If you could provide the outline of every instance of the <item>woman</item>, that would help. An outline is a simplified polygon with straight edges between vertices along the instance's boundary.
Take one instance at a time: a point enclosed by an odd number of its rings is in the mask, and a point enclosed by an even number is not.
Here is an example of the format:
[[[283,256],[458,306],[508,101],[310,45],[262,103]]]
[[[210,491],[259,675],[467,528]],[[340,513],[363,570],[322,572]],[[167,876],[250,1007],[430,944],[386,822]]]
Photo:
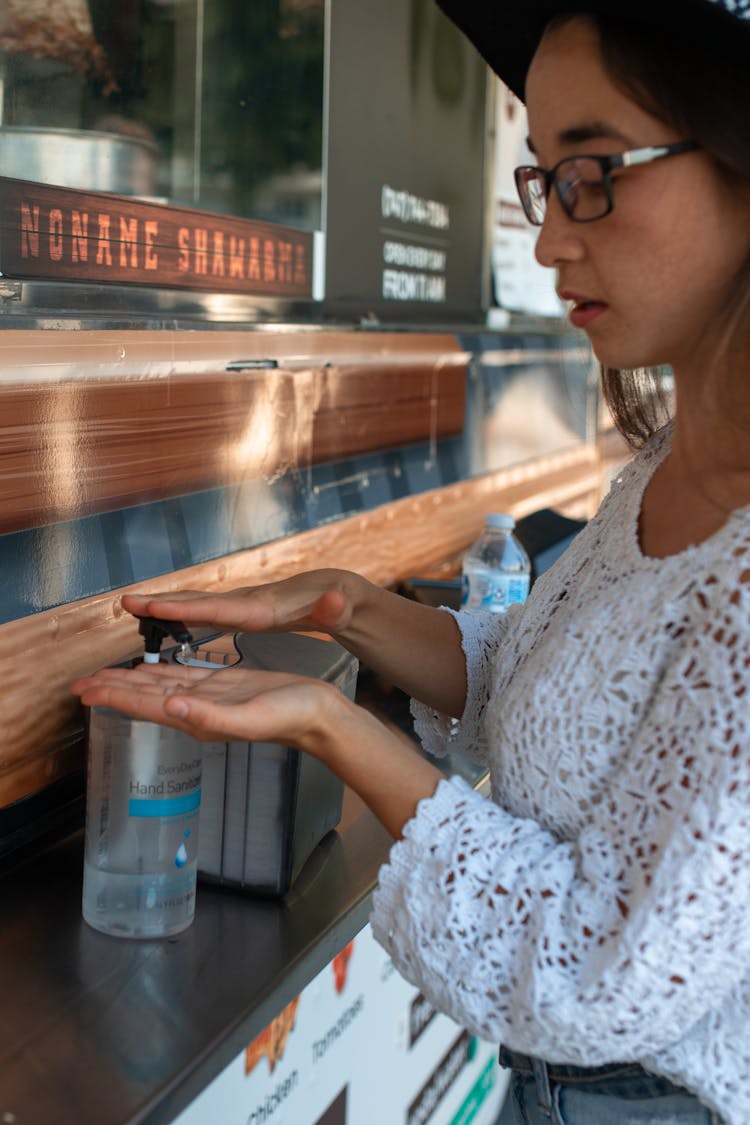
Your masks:
[[[678,402],[674,421],[651,438],[613,486],[598,515],[535,586],[527,603],[499,619],[456,615],[403,601],[348,572],[320,571],[263,587],[213,596],[192,593],[122,600],[131,612],[247,630],[321,628],[414,696],[418,732],[428,750],[458,747],[490,765],[493,801],[485,801],[458,778],[448,779],[331,687],[291,676],[223,670],[211,675],[160,666],[100,673],[73,686],[86,704],[105,704],[212,739],[229,737],[284,740],[322,759],[360,793],[397,839],[376,893],[372,928],[401,971],[440,1008],[480,1036],[503,1043],[501,1059],[514,1068],[514,1108],[519,1122],[579,1125],[633,1122],[750,1122],[750,694],[747,689],[750,662],[750,144],[746,127],[748,77],[738,44],[750,43],[749,6],[729,0],[683,0],[684,26],[669,26],[657,3],[627,5],[627,21],[592,14],[595,4],[523,0],[504,23],[490,4],[456,3],[457,15],[497,69],[525,96],[537,168],[520,169],[517,178],[526,213],[541,226],[536,256],[558,273],[558,288],[613,381],[620,415],[630,403],[627,370],[670,364]],[[708,114],[702,101],[726,96],[724,117]]]

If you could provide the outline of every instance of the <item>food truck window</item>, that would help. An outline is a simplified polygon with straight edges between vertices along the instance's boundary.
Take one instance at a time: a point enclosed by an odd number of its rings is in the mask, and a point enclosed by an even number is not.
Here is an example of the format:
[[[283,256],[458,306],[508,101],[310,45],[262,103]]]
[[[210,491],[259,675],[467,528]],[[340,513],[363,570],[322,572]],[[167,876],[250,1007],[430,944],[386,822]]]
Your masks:
[[[265,319],[415,327],[482,323],[491,300],[489,288],[490,173],[494,140],[487,66],[438,7],[424,0],[109,0],[0,0],[0,275],[0,315],[14,323],[56,315],[78,323],[175,323],[251,323]]]
[[[3,175],[87,190],[112,192],[314,230],[321,226],[321,145],[323,112],[324,0],[117,0],[5,0],[0,7],[0,163]]]

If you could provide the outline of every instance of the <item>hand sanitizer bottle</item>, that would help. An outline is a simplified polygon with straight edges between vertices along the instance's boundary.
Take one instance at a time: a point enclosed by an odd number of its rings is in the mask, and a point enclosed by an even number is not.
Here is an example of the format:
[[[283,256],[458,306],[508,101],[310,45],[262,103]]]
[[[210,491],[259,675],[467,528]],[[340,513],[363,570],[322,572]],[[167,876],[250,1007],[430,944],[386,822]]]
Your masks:
[[[83,919],[94,928],[108,934],[128,938],[158,938],[176,934],[191,925],[195,908],[202,759],[202,747],[196,740],[178,730],[131,718],[106,707],[91,707],[88,718],[87,797],[83,897]],[[183,646],[191,638],[182,625],[143,619],[141,631],[146,638],[147,658],[157,661],[161,639],[170,631]]]

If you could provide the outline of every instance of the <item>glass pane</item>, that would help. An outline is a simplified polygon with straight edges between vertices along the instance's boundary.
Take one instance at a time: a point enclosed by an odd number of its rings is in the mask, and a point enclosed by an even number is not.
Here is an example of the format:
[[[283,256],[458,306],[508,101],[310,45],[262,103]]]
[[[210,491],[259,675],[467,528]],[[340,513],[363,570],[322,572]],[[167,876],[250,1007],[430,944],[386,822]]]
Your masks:
[[[200,194],[202,205],[214,210],[242,214],[311,229],[320,228],[323,76],[323,0],[213,0],[205,5],[203,80],[202,164]]]
[[[0,7],[0,168],[5,175],[87,189],[137,195],[198,208],[314,229],[320,227],[324,28],[324,0],[117,0],[4,0]]]

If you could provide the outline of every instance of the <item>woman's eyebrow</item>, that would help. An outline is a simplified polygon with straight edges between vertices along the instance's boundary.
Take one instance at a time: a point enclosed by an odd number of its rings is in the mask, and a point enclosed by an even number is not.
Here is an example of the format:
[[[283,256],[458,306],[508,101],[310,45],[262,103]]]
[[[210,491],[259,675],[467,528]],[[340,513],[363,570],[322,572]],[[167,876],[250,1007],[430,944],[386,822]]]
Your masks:
[[[607,139],[632,145],[632,139],[614,126],[601,121],[591,121],[572,126],[560,132],[558,138],[561,144],[573,144],[596,139]]]
[[[557,137],[558,144],[569,145],[586,142],[591,140],[602,139],[612,140],[632,148],[633,142],[631,137],[621,131],[614,126],[602,121],[583,122],[577,125],[570,126],[559,133]],[[530,136],[525,141],[531,153],[536,154],[536,149]]]

